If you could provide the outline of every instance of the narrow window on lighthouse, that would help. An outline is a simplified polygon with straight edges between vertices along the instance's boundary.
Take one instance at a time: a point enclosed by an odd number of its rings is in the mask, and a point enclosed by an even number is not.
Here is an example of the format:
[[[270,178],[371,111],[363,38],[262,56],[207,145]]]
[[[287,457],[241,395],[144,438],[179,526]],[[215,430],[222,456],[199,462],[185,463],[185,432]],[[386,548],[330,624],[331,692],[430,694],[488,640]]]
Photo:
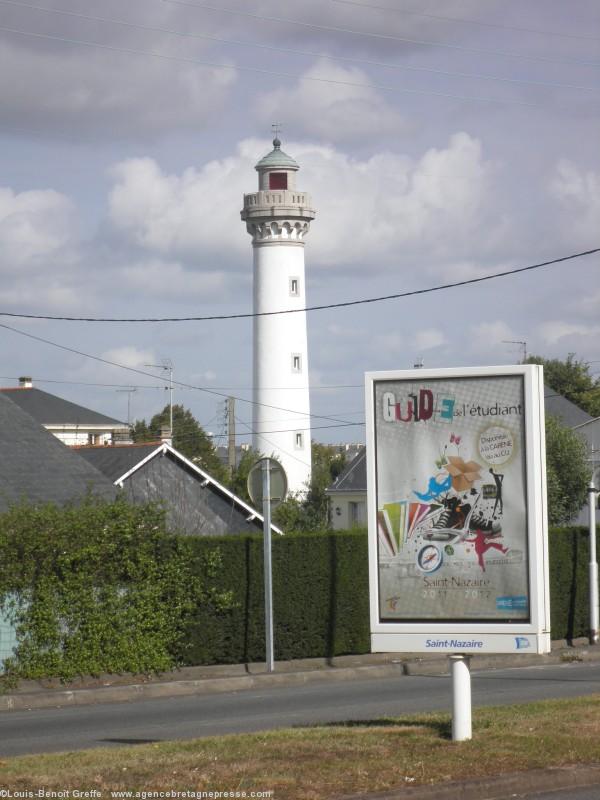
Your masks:
[[[292,354],[292,371],[297,373],[301,372],[302,368],[302,363],[301,354]]]
[[[289,292],[290,296],[299,296],[300,292],[299,287],[299,279],[295,277],[291,277],[289,280]]]
[[[303,449],[303,433],[301,432],[295,432],[295,448],[298,449]]]

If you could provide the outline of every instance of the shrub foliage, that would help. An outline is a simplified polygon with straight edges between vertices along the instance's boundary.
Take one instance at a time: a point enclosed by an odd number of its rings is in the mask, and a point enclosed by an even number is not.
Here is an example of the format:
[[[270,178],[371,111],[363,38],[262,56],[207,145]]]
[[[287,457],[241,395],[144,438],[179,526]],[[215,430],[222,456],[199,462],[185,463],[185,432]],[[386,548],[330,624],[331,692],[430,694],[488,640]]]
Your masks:
[[[211,594],[199,575],[190,570],[189,545],[186,539],[165,534],[163,512],[153,506],[135,507],[120,501],[112,504],[90,502],[62,509],[52,505],[37,508],[24,506],[15,507],[0,518],[0,592],[3,613],[11,619],[17,630],[17,648],[14,656],[4,662],[5,680],[18,677],[37,678],[55,676],[68,680],[76,675],[125,672],[146,673],[171,668],[185,652],[184,634],[190,616]],[[214,554],[204,563],[204,577],[209,577],[216,564]],[[222,594],[212,592],[215,608],[226,600]]]

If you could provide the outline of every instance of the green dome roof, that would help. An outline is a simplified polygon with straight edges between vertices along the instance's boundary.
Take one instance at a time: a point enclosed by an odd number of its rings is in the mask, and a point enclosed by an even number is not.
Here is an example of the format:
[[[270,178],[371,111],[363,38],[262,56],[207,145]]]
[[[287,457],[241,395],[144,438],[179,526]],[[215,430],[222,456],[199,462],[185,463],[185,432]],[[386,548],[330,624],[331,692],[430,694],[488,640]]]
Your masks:
[[[290,170],[299,170],[299,165],[295,160],[281,150],[281,141],[276,137],[273,141],[274,149],[266,155],[256,164],[255,169],[257,170],[279,168]]]

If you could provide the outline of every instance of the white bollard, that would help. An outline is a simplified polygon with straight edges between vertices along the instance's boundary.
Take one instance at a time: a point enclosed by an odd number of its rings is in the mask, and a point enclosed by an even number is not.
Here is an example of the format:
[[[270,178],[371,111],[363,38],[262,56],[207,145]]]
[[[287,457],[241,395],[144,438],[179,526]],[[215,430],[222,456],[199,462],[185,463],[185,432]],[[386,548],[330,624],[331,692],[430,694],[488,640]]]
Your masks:
[[[462,655],[449,655],[450,660],[453,694],[452,741],[459,741],[470,740],[472,736],[471,684],[470,667],[470,657]]]

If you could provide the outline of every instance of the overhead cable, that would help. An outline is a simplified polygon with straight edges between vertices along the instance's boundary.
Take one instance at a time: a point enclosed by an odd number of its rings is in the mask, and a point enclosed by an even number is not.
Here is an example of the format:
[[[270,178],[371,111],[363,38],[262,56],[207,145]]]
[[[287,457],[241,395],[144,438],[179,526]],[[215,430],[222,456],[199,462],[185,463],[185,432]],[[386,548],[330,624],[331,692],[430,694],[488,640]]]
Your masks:
[[[322,59],[360,64],[383,68],[436,74],[448,77],[454,77],[547,87],[552,88],[581,90],[586,91],[600,91],[600,87],[569,84],[475,73],[451,71],[430,67],[376,61],[348,56],[332,55],[327,53],[295,49],[249,41],[229,39],[214,35],[139,24],[117,19],[90,15],[67,10],[45,7],[13,0],[0,0],[0,3],[22,8],[53,14],[63,15],[83,20],[115,25],[156,33],[162,33],[187,38],[213,41],[228,45],[248,47],[286,54],[307,56]]]
[[[244,11],[237,9],[231,9],[199,2],[191,2],[187,0],[163,0],[163,2],[202,9],[232,15],[313,29],[373,38],[381,40],[395,41],[426,46],[440,47],[485,55],[496,55],[505,57],[561,64],[573,64],[596,67],[600,66],[600,62],[591,62],[583,59],[565,58],[557,58],[513,51],[508,51],[471,47],[444,42],[419,39],[378,32],[372,32],[336,26],[332,26]]]
[[[0,30],[22,36],[60,42],[80,46],[104,49],[128,55],[134,55],[159,58],[170,61],[185,63],[197,66],[246,72],[263,75],[270,75],[300,81],[305,81],[343,86],[377,89],[388,92],[397,92],[405,94],[434,96],[449,99],[473,102],[495,103],[539,108],[539,104],[520,100],[477,96],[421,89],[407,88],[390,85],[369,82],[351,81],[292,73],[263,68],[216,62],[187,57],[121,47],[112,45],[18,29],[6,26],[0,26]]]
[[[227,320],[274,316],[324,310],[369,304],[421,295],[474,284],[521,273],[572,260],[600,252],[600,247],[526,266],[456,282],[443,284],[427,288],[362,299],[310,306],[294,309],[286,309],[263,312],[251,312],[232,314],[180,317],[122,318],[79,317],[21,313],[0,311],[0,316],[13,318],[102,323],[149,323]]]
[[[0,322],[0,327],[22,336],[89,359],[114,367],[148,377],[156,378],[156,375],[137,368],[125,365],[57,343],[39,336],[14,328]],[[324,415],[320,415],[277,406],[223,393],[203,387],[173,380],[173,385],[196,390],[212,395],[224,398],[232,397],[240,402],[286,412],[305,418],[323,419],[332,422],[345,424],[349,421]]]
[[[351,0],[331,0],[335,2],[368,10],[378,10],[442,21],[463,24],[467,24],[516,32],[534,33],[534,34],[592,41],[600,41],[599,37],[586,35],[544,30],[520,26],[501,24],[501,23],[439,15],[401,8],[388,6],[383,6]]]

